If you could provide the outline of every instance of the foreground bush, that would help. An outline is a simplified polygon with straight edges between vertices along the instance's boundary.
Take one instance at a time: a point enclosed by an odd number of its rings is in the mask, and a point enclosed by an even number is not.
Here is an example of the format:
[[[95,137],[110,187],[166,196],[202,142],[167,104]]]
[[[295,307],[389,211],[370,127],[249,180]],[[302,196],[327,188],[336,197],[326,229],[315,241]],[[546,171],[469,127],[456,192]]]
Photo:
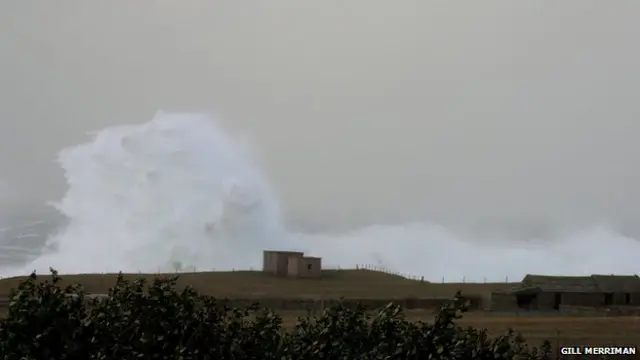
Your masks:
[[[548,342],[542,349],[528,348],[520,337],[511,332],[501,337],[489,338],[486,332],[456,326],[454,322],[466,310],[464,300],[459,294],[452,303],[443,307],[432,324],[408,322],[399,307],[389,305],[372,316],[361,308],[352,309],[341,304],[331,307],[318,316],[312,315],[299,319],[294,329],[283,329],[281,317],[271,311],[254,308],[243,310],[227,308],[215,299],[201,295],[189,288],[178,292],[175,288],[175,278],[157,279],[147,286],[143,280],[129,282],[120,277],[106,299],[87,300],[80,286],[60,287],[58,274],[52,270],[52,281],[38,282],[34,273],[13,291],[7,317],[0,319],[0,360],[21,359],[118,359],[201,359],[318,360],[327,359],[354,360],[461,359],[552,359]]]

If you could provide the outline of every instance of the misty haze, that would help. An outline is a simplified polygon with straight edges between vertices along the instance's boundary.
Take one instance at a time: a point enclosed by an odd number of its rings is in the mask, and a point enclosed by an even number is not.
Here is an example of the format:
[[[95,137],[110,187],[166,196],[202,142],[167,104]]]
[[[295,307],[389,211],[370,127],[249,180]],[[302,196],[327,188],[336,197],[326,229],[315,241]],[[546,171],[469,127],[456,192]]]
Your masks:
[[[397,271],[433,278],[521,276],[526,273],[636,273],[634,256],[640,249],[640,169],[635,158],[640,151],[638,46],[640,2],[626,1],[511,2],[507,1],[452,3],[411,0],[393,2],[375,0],[306,2],[162,1],[57,2],[6,0],[0,8],[0,276],[57,266],[66,272],[157,269],[176,259],[197,267],[232,267],[259,262],[257,255],[264,247],[287,246],[321,254],[328,265],[343,266],[374,262]],[[250,190],[261,210],[242,217],[226,211],[233,189]],[[211,236],[201,231],[217,217],[233,224]],[[453,254],[475,257],[463,265],[448,263]],[[83,265],[71,262],[85,257]]]

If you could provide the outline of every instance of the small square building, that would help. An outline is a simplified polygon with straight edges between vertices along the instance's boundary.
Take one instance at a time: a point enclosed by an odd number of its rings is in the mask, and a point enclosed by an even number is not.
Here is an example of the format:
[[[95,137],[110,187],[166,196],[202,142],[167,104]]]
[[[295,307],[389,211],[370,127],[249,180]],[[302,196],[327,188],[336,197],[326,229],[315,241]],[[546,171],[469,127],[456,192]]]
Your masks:
[[[263,251],[263,272],[270,273],[278,276],[287,277],[310,278],[319,278],[321,275],[321,258],[317,257],[305,257],[303,252],[281,251]]]

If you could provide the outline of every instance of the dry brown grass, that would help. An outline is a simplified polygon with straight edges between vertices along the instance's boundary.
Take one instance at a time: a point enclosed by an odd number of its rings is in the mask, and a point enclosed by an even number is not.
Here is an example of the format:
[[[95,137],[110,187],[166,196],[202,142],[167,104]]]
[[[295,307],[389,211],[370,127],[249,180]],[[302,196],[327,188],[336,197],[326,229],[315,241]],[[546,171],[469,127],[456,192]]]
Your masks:
[[[492,290],[513,287],[514,284],[500,283],[475,283],[463,284],[449,283],[439,284],[406,279],[398,276],[367,270],[324,270],[321,279],[307,279],[281,278],[256,271],[217,272],[197,273],[180,273],[177,285],[181,289],[189,284],[201,293],[221,297],[237,297],[320,298],[386,298],[427,297],[452,297],[458,289],[468,295],[480,295],[488,298]],[[84,274],[80,275],[63,275],[63,284],[78,283],[84,286],[85,290],[90,293],[106,293],[115,283],[118,274]],[[25,277],[0,279],[0,296],[5,296]],[[130,279],[141,277],[151,280],[159,275],[156,274],[125,274],[125,278]],[[42,276],[43,280],[50,277]]]
[[[475,328],[487,328],[490,334],[496,335],[506,332],[509,327],[522,334],[530,344],[540,344],[547,339],[560,346],[595,345],[633,345],[640,344],[640,318],[636,317],[568,317],[544,316],[540,317],[530,316],[476,316],[469,314],[459,321],[460,325],[471,326]]]
[[[489,315],[480,312],[465,314],[463,318],[456,322],[463,327],[469,326],[479,329],[487,329],[490,335],[500,335],[506,333],[509,328],[523,335],[528,344],[539,346],[545,340],[551,341],[554,346],[614,345],[619,346],[632,346],[640,344],[640,317],[570,317],[548,316],[499,316]],[[408,320],[415,321],[420,321],[432,322],[434,315],[432,311],[405,311]],[[285,326],[289,328],[294,326],[298,317],[305,315],[298,312],[281,312]]]

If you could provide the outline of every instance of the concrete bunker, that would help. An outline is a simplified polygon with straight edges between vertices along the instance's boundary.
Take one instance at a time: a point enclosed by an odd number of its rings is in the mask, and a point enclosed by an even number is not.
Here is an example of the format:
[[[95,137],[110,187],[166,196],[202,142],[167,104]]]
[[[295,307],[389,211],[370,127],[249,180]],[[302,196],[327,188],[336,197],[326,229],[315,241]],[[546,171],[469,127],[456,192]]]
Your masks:
[[[311,278],[317,278],[321,277],[322,267],[322,259],[319,257],[313,257],[305,256],[303,252],[281,251],[263,251],[263,271],[269,273],[284,277]]]

